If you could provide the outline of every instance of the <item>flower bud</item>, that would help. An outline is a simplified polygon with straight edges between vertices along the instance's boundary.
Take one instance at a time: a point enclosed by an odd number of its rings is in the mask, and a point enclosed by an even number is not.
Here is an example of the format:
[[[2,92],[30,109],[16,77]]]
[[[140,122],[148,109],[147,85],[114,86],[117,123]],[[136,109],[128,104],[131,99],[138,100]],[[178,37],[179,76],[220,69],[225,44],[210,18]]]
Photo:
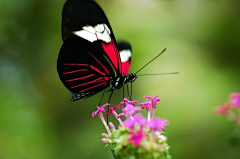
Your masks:
[[[103,136],[101,137],[105,137],[109,136],[105,133],[100,134]]]
[[[115,127],[113,123],[111,121],[109,124],[109,127],[111,131],[115,131]]]
[[[101,142],[102,141],[104,143],[108,143],[109,141],[110,140],[106,138],[102,138]]]

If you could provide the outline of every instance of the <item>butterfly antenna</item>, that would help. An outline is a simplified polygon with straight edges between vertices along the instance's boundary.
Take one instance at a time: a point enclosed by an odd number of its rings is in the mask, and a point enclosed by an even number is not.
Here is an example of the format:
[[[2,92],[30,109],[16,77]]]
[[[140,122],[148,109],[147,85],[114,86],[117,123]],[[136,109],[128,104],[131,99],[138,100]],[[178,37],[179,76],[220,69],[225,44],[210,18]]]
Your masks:
[[[157,58],[163,53],[166,51],[166,48],[155,57],[146,64],[141,68],[133,75],[135,75],[149,64]]]
[[[137,76],[142,76],[155,75],[162,75],[175,74],[179,74],[179,72],[169,72],[165,73],[161,73],[147,74],[141,74]]]

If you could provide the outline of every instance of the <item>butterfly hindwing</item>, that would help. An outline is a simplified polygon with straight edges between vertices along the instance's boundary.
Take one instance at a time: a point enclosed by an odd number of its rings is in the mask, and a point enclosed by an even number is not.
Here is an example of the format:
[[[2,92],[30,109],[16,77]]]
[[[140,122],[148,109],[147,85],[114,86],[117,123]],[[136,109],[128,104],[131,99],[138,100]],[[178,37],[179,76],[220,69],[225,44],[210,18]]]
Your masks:
[[[127,74],[130,68],[131,62],[132,52],[132,48],[129,42],[123,41],[121,41],[117,43],[120,55],[121,60],[122,72],[124,75],[128,75]]]

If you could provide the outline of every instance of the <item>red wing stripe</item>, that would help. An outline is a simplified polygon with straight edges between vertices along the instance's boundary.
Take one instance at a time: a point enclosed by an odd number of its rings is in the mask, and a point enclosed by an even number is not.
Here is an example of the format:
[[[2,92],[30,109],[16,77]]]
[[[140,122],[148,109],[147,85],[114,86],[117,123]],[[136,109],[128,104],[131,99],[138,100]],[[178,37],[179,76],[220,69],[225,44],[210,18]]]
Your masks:
[[[110,74],[110,73],[108,69],[94,56],[89,52],[88,53],[99,63],[106,72],[109,76]]]
[[[106,74],[102,72],[98,69],[92,65],[90,65],[90,69],[91,68],[97,72],[104,76],[106,76]]]
[[[64,82],[69,82],[83,79],[88,78],[94,76],[94,74],[89,74],[91,75],[85,76],[78,78],[67,80]]]
[[[80,91],[79,93],[81,93],[93,88],[97,87],[101,85],[106,86],[107,84],[107,82],[102,82],[104,83],[101,83],[97,85],[90,87]]]
[[[119,52],[117,48],[113,42],[114,46],[114,48],[117,60],[118,60],[119,72],[122,73],[121,60]]]
[[[86,66],[90,66],[88,64],[84,64],[74,63],[66,63],[63,65],[77,65]]]
[[[80,87],[86,85],[97,82],[108,82],[106,81],[110,79],[107,77],[100,77],[100,78],[93,80],[89,82],[84,83],[82,84],[71,87],[72,88]]]
[[[88,71],[88,69],[82,69],[73,71],[65,72],[62,74],[69,74],[77,72],[86,71]]]
[[[105,52],[108,56],[113,64],[114,64],[115,68],[119,69],[118,68],[118,63],[116,53],[119,54],[118,51],[118,49],[117,51],[114,44],[111,40],[111,42],[106,44],[104,43],[102,43],[102,47]]]
[[[122,65],[122,73],[125,75],[127,75],[128,72],[130,67],[130,61],[125,62],[121,63]]]

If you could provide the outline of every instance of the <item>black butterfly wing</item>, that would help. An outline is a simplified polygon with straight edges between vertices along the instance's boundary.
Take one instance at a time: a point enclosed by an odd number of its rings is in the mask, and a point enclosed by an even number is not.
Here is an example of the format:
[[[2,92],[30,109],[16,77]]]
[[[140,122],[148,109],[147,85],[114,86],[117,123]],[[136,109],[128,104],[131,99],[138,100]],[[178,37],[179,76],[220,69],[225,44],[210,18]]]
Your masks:
[[[107,61],[103,55],[103,51],[97,42],[92,43],[79,37],[75,36],[76,37],[71,37],[66,40],[63,44],[58,57],[57,66],[58,73],[60,78],[63,83],[74,95],[72,100],[76,100],[89,97],[108,87],[110,83],[110,75],[114,73],[114,71]]]
[[[104,13],[98,5],[94,1],[80,0],[68,0],[65,5],[63,10],[62,29],[62,35],[64,42],[60,51],[57,64],[58,73],[60,78],[63,83],[73,94],[72,100],[76,100],[89,97],[108,87],[110,84],[111,80],[115,79],[122,75],[120,56],[117,48],[115,39],[110,25]]]
[[[110,30],[112,32],[113,32],[108,20],[105,14],[98,4],[92,0],[67,0],[63,8],[62,15],[62,38],[64,42],[68,37],[74,36],[73,32],[77,31],[82,30],[83,27],[88,26],[93,26],[93,27],[99,24],[106,24]],[[115,37],[112,34],[113,38]]]
[[[112,29],[108,20],[105,14],[98,4],[92,0],[67,0],[64,6],[62,14],[62,37],[64,42],[68,38],[76,35],[85,39],[92,42],[98,40],[102,42],[102,47],[105,51],[105,53],[108,57],[108,58],[113,64],[115,68],[117,73],[122,74],[121,59],[118,50],[116,46],[116,41]]]

